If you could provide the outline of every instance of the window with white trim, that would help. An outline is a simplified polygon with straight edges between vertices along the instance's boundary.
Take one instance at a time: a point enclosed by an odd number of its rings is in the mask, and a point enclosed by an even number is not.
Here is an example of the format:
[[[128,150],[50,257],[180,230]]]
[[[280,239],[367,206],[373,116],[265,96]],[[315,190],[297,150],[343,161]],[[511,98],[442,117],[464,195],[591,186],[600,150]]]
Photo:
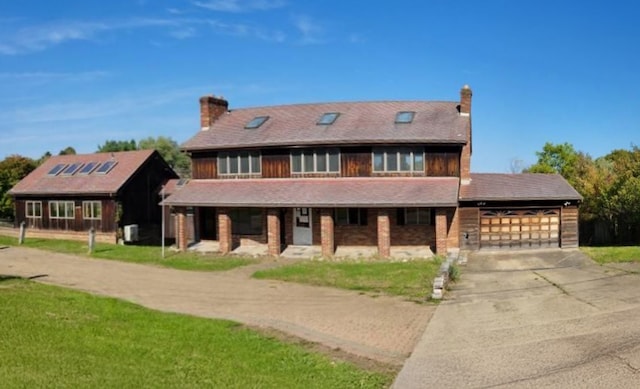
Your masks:
[[[75,219],[75,205],[74,201],[49,201],[49,215],[50,219]]]
[[[430,208],[398,208],[397,217],[397,225],[432,225],[432,214]]]
[[[42,218],[42,202],[40,201],[26,201],[26,205],[25,214],[27,218]]]
[[[102,205],[101,201],[83,201],[83,219],[88,220],[101,220],[102,216]]]
[[[367,208],[335,208],[335,221],[336,225],[359,225],[363,226],[367,225]]]
[[[424,172],[424,151],[422,148],[408,147],[396,147],[394,148],[374,148],[373,153],[373,172]]]
[[[340,170],[340,153],[338,148],[320,148],[318,149],[309,149],[291,150],[291,171],[294,173],[338,173]]]
[[[218,155],[218,174],[223,175],[252,174],[261,174],[261,157],[259,152],[255,151],[244,151],[242,152],[220,152]]]

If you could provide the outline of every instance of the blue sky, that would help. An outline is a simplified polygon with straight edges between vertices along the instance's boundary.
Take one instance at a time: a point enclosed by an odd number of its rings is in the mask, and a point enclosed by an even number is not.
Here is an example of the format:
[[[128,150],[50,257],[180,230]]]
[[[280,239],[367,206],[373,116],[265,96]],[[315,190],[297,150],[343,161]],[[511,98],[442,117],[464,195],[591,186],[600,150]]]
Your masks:
[[[177,0],[112,0],[108,1],[46,0],[1,1],[0,7],[0,159],[12,153],[36,158],[72,145],[80,153],[94,152],[106,139],[125,140],[164,135],[183,143],[199,129],[198,97],[208,94],[224,95],[232,108],[308,102],[378,100],[459,100],[459,90],[465,83],[473,87],[473,172],[509,172],[513,159],[530,165],[545,142],[571,142],[576,148],[597,157],[638,143],[638,116],[640,101],[640,35],[636,21],[640,6],[631,1],[518,1],[502,0],[411,1]]]

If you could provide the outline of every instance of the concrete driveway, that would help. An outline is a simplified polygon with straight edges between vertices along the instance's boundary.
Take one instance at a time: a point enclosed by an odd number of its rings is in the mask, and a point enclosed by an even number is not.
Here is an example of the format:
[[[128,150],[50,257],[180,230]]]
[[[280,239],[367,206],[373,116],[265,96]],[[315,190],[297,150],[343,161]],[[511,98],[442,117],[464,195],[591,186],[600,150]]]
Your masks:
[[[394,384],[395,388],[462,387],[542,387],[575,388],[596,387],[634,388],[640,387],[640,269],[637,265],[610,267],[597,265],[579,251],[554,250],[545,252],[477,253],[470,255],[468,263],[462,270],[461,280],[453,286],[453,290],[438,308],[412,355],[405,364]]]

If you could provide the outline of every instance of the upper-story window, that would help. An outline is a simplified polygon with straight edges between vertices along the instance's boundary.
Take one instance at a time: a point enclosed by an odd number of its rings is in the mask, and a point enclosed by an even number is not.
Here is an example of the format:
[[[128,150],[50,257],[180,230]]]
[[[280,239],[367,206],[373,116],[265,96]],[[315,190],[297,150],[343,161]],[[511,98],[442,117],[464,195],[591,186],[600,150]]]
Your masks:
[[[373,153],[373,172],[424,172],[424,151],[422,148],[410,147],[398,147],[396,148],[374,148]]]
[[[291,169],[293,173],[336,173],[340,171],[340,154],[338,148],[323,148],[321,149],[294,150],[291,153]]]
[[[260,153],[256,151],[244,151],[242,152],[220,152],[218,155],[218,173],[221,175],[254,174],[261,174],[261,160]]]

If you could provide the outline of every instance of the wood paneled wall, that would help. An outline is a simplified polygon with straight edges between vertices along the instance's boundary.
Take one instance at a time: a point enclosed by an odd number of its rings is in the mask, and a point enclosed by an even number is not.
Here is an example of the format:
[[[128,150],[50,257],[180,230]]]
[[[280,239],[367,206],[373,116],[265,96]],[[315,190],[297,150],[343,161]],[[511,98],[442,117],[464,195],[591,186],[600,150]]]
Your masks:
[[[460,157],[459,153],[453,152],[432,152],[426,151],[426,176],[440,176],[457,177],[460,173]]]
[[[369,147],[360,147],[358,148],[343,148],[341,151],[341,176],[346,177],[367,177],[372,175],[372,149]]]
[[[291,176],[290,155],[288,150],[280,150],[272,152],[264,152],[261,157],[262,159],[262,178],[287,178]]]
[[[209,156],[207,157],[197,157],[193,156],[192,159],[192,177],[195,179],[212,179],[217,178],[217,158]]]

